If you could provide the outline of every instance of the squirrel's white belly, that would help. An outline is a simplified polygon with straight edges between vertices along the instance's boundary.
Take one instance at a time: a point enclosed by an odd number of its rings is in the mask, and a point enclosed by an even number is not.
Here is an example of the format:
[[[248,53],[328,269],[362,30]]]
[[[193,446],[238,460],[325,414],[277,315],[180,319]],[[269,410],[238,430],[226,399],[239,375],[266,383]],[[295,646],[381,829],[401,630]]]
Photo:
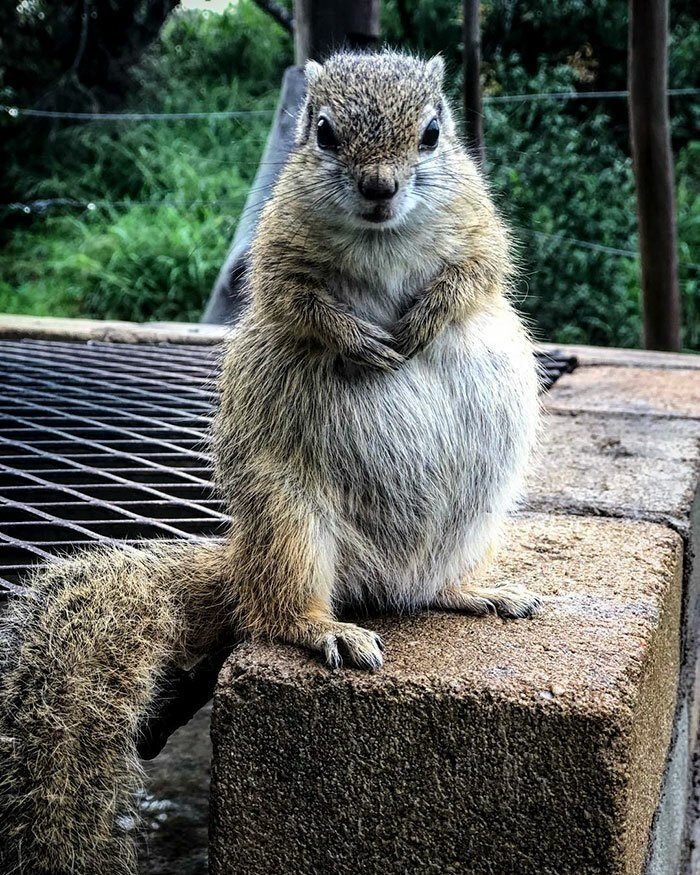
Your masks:
[[[538,406],[534,359],[514,316],[496,320],[474,319],[470,328],[448,328],[431,347],[391,375],[378,375],[363,381],[361,391],[351,382],[338,381],[333,408],[329,413],[325,461],[337,486],[336,525],[337,551],[337,597],[346,602],[369,599],[398,608],[418,607],[430,602],[447,581],[461,577],[481,559],[518,492],[534,438]]]

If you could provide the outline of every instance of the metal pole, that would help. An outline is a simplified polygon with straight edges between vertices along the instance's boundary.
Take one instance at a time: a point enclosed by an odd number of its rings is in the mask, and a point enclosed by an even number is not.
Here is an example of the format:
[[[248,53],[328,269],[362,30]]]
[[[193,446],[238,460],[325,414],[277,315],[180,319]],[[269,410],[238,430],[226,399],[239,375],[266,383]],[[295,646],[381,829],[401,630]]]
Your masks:
[[[335,50],[343,47],[361,49],[374,47],[378,42],[380,30],[380,0],[295,0],[295,62],[300,65],[311,59],[322,61]]]

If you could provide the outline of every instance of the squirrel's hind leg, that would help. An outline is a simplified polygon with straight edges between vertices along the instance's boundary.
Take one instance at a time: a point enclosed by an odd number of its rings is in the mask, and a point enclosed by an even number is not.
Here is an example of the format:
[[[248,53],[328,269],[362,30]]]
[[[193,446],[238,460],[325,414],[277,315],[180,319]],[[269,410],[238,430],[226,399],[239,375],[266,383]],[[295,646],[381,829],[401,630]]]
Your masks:
[[[238,546],[236,552],[244,561],[238,589],[237,624],[252,637],[273,639],[308,648],[321,654],[330,668],[338,668],[345,663],[360,668],[375,670],[383,665],[383,645],[378,635],[351,623],[339,622],[333,613],[336,555],[335,540],[331,523],[309,504],[305,506],[296,493],[292,498],[281,494],[268,497],[255,525],[237,529]]]

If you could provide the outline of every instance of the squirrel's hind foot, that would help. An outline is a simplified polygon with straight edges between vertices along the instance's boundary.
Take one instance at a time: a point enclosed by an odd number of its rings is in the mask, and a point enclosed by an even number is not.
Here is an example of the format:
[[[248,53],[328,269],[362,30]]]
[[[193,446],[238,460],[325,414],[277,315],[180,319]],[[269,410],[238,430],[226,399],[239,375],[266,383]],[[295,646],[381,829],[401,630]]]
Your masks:
[[[464,585],[459,589],[449,588],[440,593],[433,606],[439,608],[461,611],[477,615],[495,614],[505,619],[520,619],[530,617],[539,612],[543,604],[541,597],[521,584],[507,582],[505,583],[486,586],[474,585]]]

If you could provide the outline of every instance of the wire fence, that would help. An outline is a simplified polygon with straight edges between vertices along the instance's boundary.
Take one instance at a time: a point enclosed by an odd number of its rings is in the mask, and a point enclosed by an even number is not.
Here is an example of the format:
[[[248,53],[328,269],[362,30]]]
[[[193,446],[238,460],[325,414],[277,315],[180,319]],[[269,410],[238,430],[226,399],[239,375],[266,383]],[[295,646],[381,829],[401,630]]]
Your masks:
[[[497,95],[486,95],[481,99],[486,103],[511,102],[524,102],[540,100],[558,100],[563,101],[574,100],[608,99],[628,98],[630,93],[626,90],[621,91],[601,91],[579,92],[572,91],[564,92],[550,92]],[[692,88],[668,89],[666,94],[670,97],[691,96],[700,94],[700,89]]]
[[[4,112],[11,118],[42,118],[87,121],[164,121],[216,119],[235,119],[255,116],[270,117],[276,112],[271,109],[249,110],[174,112],[167,113],[145,112],[104,113],[100,112],[68,112],[14,107],[0,104],[0,111]]]
[[[41,118],[83,121],[161,121],[234,119],[254,116],[271,117],[275,111],[271,109],[176,112],[68,112],[17,107],[0,103],[0,112],[4,112],[11,118]],[[495,95],[485,95],[482,99],[484,103],[519,103],[542,100],[566,101],[587,100],[620,99],[629,97],[629,90],[599,91],[579,92],[573,91],[526,93]],[[700,94],[700,88],[681,88],[667,90],[668,97],[694,96]]]
[[[191,209],[202,207],[238,206],[252,192],[248,187],[229,191],[230,197],[223,200],[196,200],[185,202],[169,199],[111,201],[103,199],[80,200],[72,198],[58,197],[43,198],[30,201],[0,204],[0,209],[7,213],[22,213],[26,215],[45,215],[58,208],[86,211],[130,209],[137,206],[155,209]],[[39,118],[72,121],[124,122],[240,119],[252,117],[273,117],[274,109],[176,112],[70,112],[25,108],[0,103],[0,113],[5,113],[10,119]],[[579,92],[571,91],[485,95],[482,102],[512,104],[540,101],[562,101],[624,99],[629,98],[629,90]],[[521,226],[514,226],[519,232],[536,238],[608,255],[636,259],[639,255],[635,251]],[[666,91],[669,97],[684,97],[700,95],[699,88],[677,88]],[[696,271],[700,270],[700,263],[680,261],[679,269]]]

